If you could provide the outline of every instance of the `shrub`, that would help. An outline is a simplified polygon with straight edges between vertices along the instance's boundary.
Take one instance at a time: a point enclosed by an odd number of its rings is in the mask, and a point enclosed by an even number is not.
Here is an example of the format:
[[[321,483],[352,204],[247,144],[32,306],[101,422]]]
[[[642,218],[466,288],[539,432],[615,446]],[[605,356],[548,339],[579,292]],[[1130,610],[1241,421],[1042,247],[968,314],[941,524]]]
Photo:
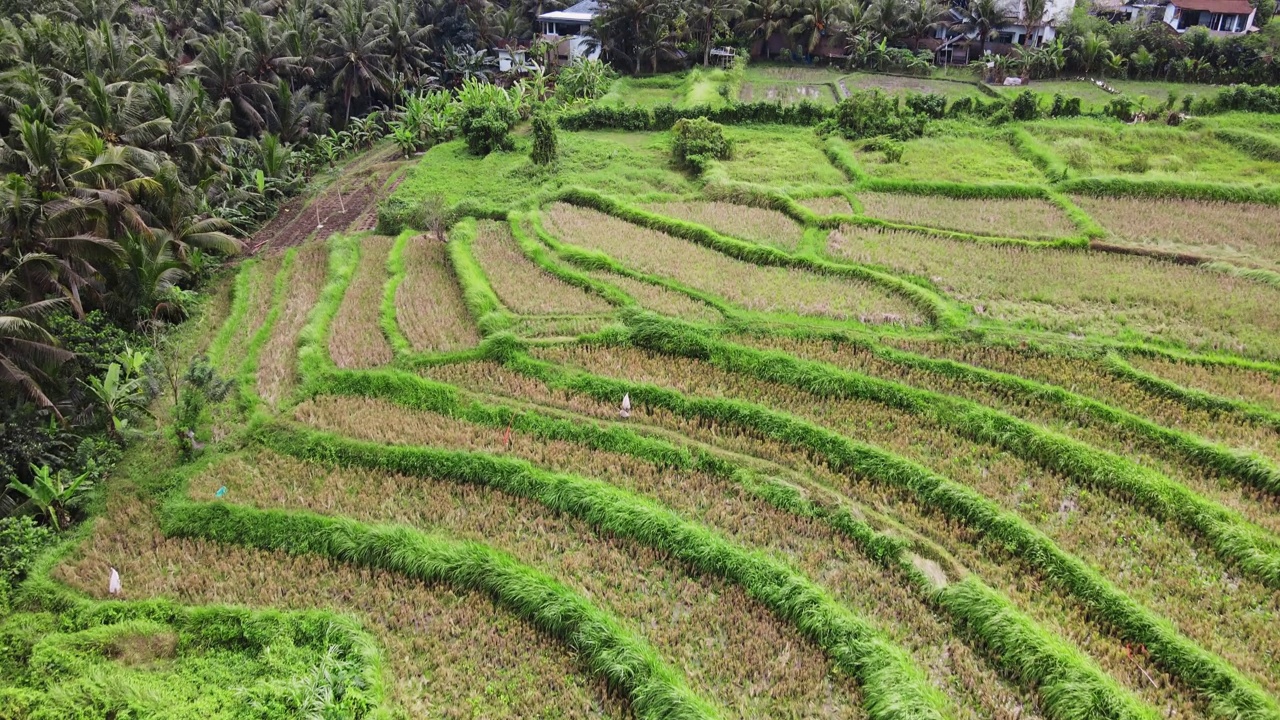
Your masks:
[[[975,113],[975,99],[970,96],[965,96],[953,102],[950,107],[948,114],[953,117],[971,114]]]
[[[946,96],[935,93],[926,93],[922,94],[913,92],[908,94],[906,98],[906,106],[912,113],[932,119],[942,119],[946,113]]]
[[[0,518],[0,610],[7,610],[10,593],[23,579],[36,558],[43,550],[52,545],[56,538],[52,529],[37,524],[33,518],[28,516]]]
[[[1124,122],[1130,122],[1134,119],[1136,106],[1134,101],[1130,98],[1121,94],[1109,101],[1105,109],[1105,114],[1109,116],[1120,120]]]
[[[723,126],[704,117],[690,119],[681,119],[674,124],[673,154],[682,165],[701,173],[709,162],[716,159],[728,159],[732,152],[732,145],[723,132]]]
[[[570,64],[561,68],[556,77],[556,96],[562,99],[576,99],[595,100],[606,94],[615,76],[612,70],[603,62],[580,57]]]
[[[900,163],[905,150],[905,144],[886,136],[880,136],[882,137],[872,138],[862,145],[863,149],[868,151],[883,152],[886,163]]]
[[[1055,93],[1049,113],[1050,117],[1074,117],[1081,114],[1081,98],[1077,97],[1067,98],[1060,93]]]
[[[469,150],[474,154],[485,155],[497,150],[510,150],[514,148],[514,142],[509,132],[519,119],[514,109],[507,104],[496,103],[487,107],[477,114],[474,108],[467,108],[459,125]]]
[[[1016,95],[1010,105],[1009,109],[1013,118],[1020,121],[1028,121],[1037,119],[1040,114],[1039,102],[1036,94],[1030,90],[1024,90]]]
[[[532,122],[533,144],[531,158],[534,163],[540,165],[549,165],[555,162],[558,152],[555,122],[553,118],[543,113],[534,116]]]
[[[865,91],[855,91],[837,105],[834,118],[835,127],[848,139],[859,139],[885,135],[901,140],[920,136],[923,132],[926,118],[900,112],[896,98],[887,96],[877,89]]]

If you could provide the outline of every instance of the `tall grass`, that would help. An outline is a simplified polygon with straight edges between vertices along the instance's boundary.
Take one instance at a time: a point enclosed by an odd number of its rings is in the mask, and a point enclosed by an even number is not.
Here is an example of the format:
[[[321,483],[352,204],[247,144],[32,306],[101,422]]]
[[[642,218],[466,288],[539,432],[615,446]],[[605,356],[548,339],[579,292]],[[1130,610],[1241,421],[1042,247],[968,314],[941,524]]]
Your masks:
[[[508,367],[553,386],[609,402],[627,392],[635,404],[664,408],[680,416],[748,428],[765,437],[799,448],[825,460],[836,472],[849,472],[907,491],[922,504],[973,528],[978,533],[1002,544],[1038,571],[1042,577],[1076,598],[1090,617],[1128,642],[1143,645],[1155,663],[1195,691],[1211,708],[1214,716],[1261,719],[1280,717],[1280,706],[1256,684],[1226,662],[1187,639],[1167,621],[1139,605],[1079,559],[1062,551],[1053,541],[1025,521],[968,488],[899,457],[849,439],[808,422],[749,403],[734,400],[695,398],[657,387],[608,379],[567,370],[533,359],[508,347],[499,353]]]
[[[658,466],[700,471],[734,482],[761,501],[784,512],[820,520],[853,541],[856,547],[872,561],[910,576],[919,595],[951,617],[958,630],[973,636],[996,664],[1018,677],[1027,688],[1038,689],[1047,716],[1055,720],[1085,717],[1145,718],[1154,716],[1074,648],[1039,628],[1007,599],[971,577],[962,584],[971,593],[980,593],[984,602],[978,605],[949,602],[951,597],[963,589],[948,587],[936,591],[912,566],[907,541],[877,532],[865,521],[854,516],[844,504],[825,502],[779,479],[761,476],[705,449],[691,450],[638,434],[626,428],[552,418],[535,412],[462,400],[453,388],[398,372],[339,373],[332,388],[363,397],[374,395],[414,408],[442,413],[496,429],[510,427],[546,443],[565,441],[636,457]],[[1006,618],[1016,626],[1008,629],[1002,621],[978,626],[978,619],[994,617]],[[1017,644],[1017,653],[1009,651],[1009,644]]]
[[[344,562],[393,571],[430,583],[446,583],[462,589],[482,591],[535,626],[573,647],[593,673],[605,678],[612,687],[626,694],[638,716],[646,718],[715,718],[719,713],[687,688],[684,682],[642,639],[622,628],[617,621],[544,574],[477,543],[453,541],[399,526],[366,525],[347,519],[325,517],[306,512],[262,510],[223,503],[195,503],[171,500],[163,509],[162,526],[167,534],[200,538],[269,550],[318,554]]]
[[[493,488],[540,502],[552,508],[578,517],[600,529],[635,540],[674,557],[707,574],[715,574],[740,585],[749,594],[826,651],[838,668],[857,679],[863,690],[864,706],[871,718],[940,718],[949,714],[944,697],[927,683],[922,673],[899,648],[888,642],[874,626],[838,603],[817,585],[774,558],[744,549],[650,501],[600,481],[542,471],[525,462],[451,450],[380,445],[344,439],[324,433],[275,426],[262,429],[258,437],[265,445],[286,454],[415,475],[425,475]]]
[[[633,342],[652,351],[702,359],[726,370],[799,388],[821,396],[867,399],[931,418],[940,425],[974,441],[993,445],[1083,483],[1120,493],[1162,517],[1171,518],[1204,537],[1221,557],[1273,588],[1280,587],[1280,542],[1229,510],[1198,495],[1163,476],[1114,455],[966,399],[948,396],[795,358],[782,353],[765,352],[712,339],[689,327],[652,316],[632,315]],[[1174,438],[1188,442],[1184,449],[1197,452],[1201,447],[1178,435]],[[954,372],[963,372],[963,367],[938,365]],[[1006,381],[1035,389],[1008,377]],[[1100,405],[1094,410],[1105,413],[1109,408]]]

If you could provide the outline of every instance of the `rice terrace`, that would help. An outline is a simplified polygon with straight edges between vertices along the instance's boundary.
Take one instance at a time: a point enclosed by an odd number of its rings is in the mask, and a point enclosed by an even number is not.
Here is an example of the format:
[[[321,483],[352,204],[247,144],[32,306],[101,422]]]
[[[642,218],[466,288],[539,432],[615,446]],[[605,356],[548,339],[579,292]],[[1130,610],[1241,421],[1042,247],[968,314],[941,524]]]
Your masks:
[[[1015,91],[951,71],[933,75],[738,59],[713,67],[618,76],[584,62],[561,69],[561,85],[460,79],[454,88],[414,92],[348,124],[327,149],[204,279],[182,322],[159,323],[172,296],[153,298],[125,352],[73,384],[102,430],[78,465],[5,462],[15,485],[53,488],[3,506],[40,545],[20,567],[4,556],[0,630],[0,718],[845,718],[877,720],[1206,718],[1280,720],[1280,93],[1273,86],[1114,80],[1117,90],[1069,77]],[[110,232],[121,188],[75,169]],[[81,423],[57,398],[32,413],[29,428]],[[32,158],[38,112],[10,118]],[[270,195],[272,171],[243,180]],[[10,134],[1,163],[19,156]],[[0,310],[29,302],[16,291]]]

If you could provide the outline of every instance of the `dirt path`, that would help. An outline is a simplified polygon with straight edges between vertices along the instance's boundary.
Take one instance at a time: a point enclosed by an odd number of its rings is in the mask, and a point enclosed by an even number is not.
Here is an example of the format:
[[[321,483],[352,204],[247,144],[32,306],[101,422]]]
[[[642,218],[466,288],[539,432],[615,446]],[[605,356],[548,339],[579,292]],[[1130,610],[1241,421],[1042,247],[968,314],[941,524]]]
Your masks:
[[[306,197],[293,198],[284,204],[277,215],[252,237],[249,244],[253,254],[269,249],[281,249],[299,245],[318,232],[323,235],[350,229],[361,230],[371,229],[376,221],[376,206],[386,182],[400,167],[395,150],[382,148],[371,152],[351,162],[334,181],[308,201]]]

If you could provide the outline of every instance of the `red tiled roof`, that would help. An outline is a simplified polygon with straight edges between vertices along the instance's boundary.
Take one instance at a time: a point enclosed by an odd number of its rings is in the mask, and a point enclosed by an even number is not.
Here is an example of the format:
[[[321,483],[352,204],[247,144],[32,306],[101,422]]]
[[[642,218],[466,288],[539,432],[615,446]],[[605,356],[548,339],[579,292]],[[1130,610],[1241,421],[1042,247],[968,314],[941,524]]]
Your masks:
[[[1247,15],[1253,11],[1253,6],[1246,0],[1170,0],[1172,5],[1184,10],[1205,11],[1216,13],[1222,13]]]

